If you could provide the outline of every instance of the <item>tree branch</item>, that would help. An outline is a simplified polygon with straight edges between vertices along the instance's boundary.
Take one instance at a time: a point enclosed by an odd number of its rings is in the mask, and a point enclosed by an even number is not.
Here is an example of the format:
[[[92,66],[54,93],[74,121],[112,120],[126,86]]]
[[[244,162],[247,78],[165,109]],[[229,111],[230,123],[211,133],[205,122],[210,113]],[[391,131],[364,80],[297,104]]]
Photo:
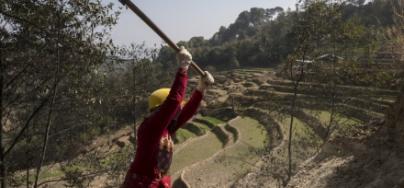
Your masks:
[[[17,16],[13,15],[3,11],[3,10],[0,9],[0,14],[4,15],[3,16],[11,18],[19,21],[22,22],[26,23],[38,29],[42,32],[47,33],[45,34],[49,34],[50,33],[43,28],[34,23],[27,20],[23,18],[21,18]]]
[[[31,114],[25,123],[25,124],[18,134],[15,138],[14,140],[8,149],[4,152],[4,156],[7,156],[9,153],[17,143],[18,143],[24,132],[28,127],[33,118],[34,118],[45,105],[48,102],[49,98],[50,97],[46,97],[40,104],[39,106],[35,108],[35,109]]]

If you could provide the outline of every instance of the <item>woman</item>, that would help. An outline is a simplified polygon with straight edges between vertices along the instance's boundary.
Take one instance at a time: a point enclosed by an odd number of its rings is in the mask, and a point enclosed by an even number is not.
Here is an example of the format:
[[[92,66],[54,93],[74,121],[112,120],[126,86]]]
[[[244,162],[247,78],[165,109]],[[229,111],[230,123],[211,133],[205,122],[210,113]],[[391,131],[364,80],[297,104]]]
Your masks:
[[[137,147],[135,159],[130,166],[123,185],[124,188],[158,188],[162,187],[167,188],[171,187],[171,181],[168,172],[171,164],[173,152],[173,143],[171,138],[179,128],[187,122],[196,112],[202,99],[204,92],[208,86],[214,83],[214,79],[210,73],[205,70],[205,76],[201,78],[197,87],[193,93],[189,101],[182,107],[188,80],[188,68],[192,61],[192,55],[182,46],[180,51],[177,55],[179,66],[174,82],[171,89],[165,88],[154,91],[149,98],[149,110],[151,113],[142,123],[139,127],[137,134]]]

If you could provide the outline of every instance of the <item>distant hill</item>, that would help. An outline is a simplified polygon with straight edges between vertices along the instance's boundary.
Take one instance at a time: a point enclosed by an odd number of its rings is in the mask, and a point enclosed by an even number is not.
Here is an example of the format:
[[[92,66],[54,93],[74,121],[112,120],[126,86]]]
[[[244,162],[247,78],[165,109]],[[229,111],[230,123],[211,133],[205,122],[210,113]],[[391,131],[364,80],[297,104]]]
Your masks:
[[[192,38],[188,41],[182,41],[178,43],[190,49],[196,62],[203,67],[210,67],[210,69],[224,70],[229,68],[248,67],[272,67],[284,62],[295,49],[299,42],[295,35],[296,33],[301,31],[301,26],[296,27],[296,23],[305,13],[304,7],[297,12],[296,10],[284,10],[280,7],[270,8],[271,9],[257,8],[251,8],[250,10],[241,12],[235,21],[227,27],[223,26],[214,34],[212,38],[207,39],[197,36]],[[348,1],[337,7],[342,15],[338,15],[343,23],[342,27],[346,27],[350,30],[358,29],[359,33],[352,33],[358,36],[345,45],[352,45],[352,50],[357,50],[366,47],[369,43],[369,37],[373,32],[377,32],[384,29],[389,26],[393,25],[392,10],[389,1],[383,0],[375,0],[365,4],[364,1]],[[331,5],[325,5],[322,9],[327,15],[322,16],[321,12],[317,15],[313,15],[317,20],[312,22],[318,31],[314,30],[310,32],[321,32],[324,26],[329,25],[333,18],[332,11],[335,11]],[[170,62],[175,64],[175,56],[173,51],[167,47],[163,47],[160,52],[158,58],[160,62],[165,63]],[[330,53],[329,46],[330,41],[319,41],[319,45],[323,46],[324,51],[320,53]],[[370,38],[374,41],[378,38]],[[337,25],[330,25],[337,28]],[[358,54],[349,54],[357,56]]]

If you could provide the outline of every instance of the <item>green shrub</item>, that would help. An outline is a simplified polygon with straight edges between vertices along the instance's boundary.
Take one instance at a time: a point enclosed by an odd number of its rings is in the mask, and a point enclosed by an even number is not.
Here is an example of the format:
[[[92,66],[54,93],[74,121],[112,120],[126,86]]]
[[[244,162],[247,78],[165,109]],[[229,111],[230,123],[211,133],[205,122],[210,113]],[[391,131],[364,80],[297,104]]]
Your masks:
[[[74,187],[83,188],[88,187],[89,182],[93,179],[93,178],[86,176],[85,177],[85,172],[82,166],[81,167],[79,163],[71,163],[61,167],[61,169],[64,173],[66,183],[65,186],[68,187]]]

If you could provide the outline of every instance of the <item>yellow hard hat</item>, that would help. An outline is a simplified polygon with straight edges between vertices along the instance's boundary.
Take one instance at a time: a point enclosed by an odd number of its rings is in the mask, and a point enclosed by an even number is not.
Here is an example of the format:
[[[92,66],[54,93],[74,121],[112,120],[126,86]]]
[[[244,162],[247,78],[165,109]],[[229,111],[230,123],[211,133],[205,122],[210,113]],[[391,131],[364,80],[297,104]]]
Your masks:
[[[170,88],[161,88],[157,90],[156,90],[149,96],[148,103],[148,109],[149,111],[152,110],[157,107],[161,105],[166,99],[169,94],[170,90]],[[183,107],[186,103],[186,101],[185,100],[181,102],[181,107]]]
[[[161,88],[157,90],[156,90],[149,96],[148,103],[148,107],[149,111],[161,105],[166,99],[170,91],[170,88]]]

